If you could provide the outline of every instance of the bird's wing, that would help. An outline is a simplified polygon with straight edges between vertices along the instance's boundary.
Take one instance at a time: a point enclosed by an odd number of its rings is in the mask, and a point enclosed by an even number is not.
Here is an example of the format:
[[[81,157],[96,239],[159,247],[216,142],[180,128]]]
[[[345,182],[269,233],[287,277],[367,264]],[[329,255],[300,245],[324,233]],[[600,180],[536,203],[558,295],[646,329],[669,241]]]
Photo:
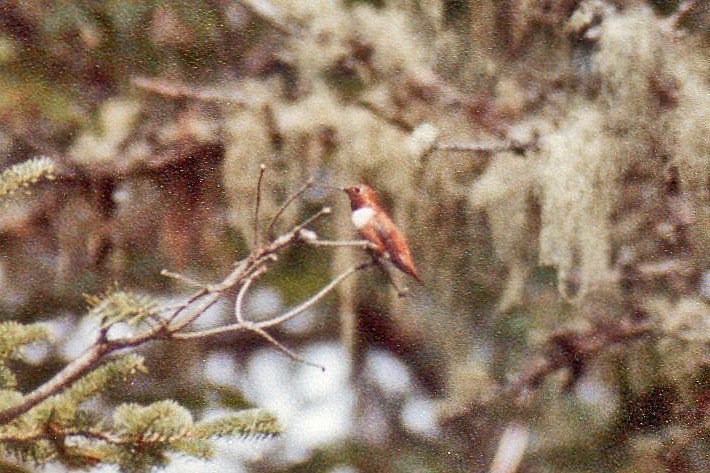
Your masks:
[[[378,237],[382,242],[385,250],[389,252],[390,259],[399,269],[419,280],[419,275],[413,263],[409,247],[403,235],[399,232],[391,218],[383,212],[379,212],[375,217],[373,228]]]
[[[377,249],[375,251],[380,254],[384,253],[386,250],[385,244],[380,236],[379,232],[376,230],[375,225],[366,225],[358,230],[359,237],[370,242],[375,245],[376,245]]]

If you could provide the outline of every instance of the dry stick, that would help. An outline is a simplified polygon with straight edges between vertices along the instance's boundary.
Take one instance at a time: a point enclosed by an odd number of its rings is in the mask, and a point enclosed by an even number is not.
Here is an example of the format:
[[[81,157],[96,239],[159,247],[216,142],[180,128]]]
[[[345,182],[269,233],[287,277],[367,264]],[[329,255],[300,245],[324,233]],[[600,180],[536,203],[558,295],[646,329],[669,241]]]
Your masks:
[[[381,260],[390,260],[389,254],[385,253],[385,255],[379,256],[371,253],[373,263],[384,273],[388,280],[389,284],[393,287],[396,292],[398,297],[402,298],[406,297],[409,293],[409,289],[405,286],[404,288],[400,288],[397,283],[396,283],[392,274],[385,265],[385,263]]]
[[[372,265],[372,263],[368,262],[350,268],[342,273],[325,286],[316,294],[301,304],[282,315],[273,319],[259,323],[259,327],[264,329],[279,325],[295,317],[311,307],[339,284],[353,274],[358,271],[364,270]]]
[[[310,177],[307,181],[298,191],[289,197],[279,209],[271,220],[266,233],[268,238],[272,234],[273,228],[276,223],[285,210],[287,209],[292,202],[305,192],[311,187],[312,187],[315,181],[313,177]]]
[[[259,218],[259,214],[261,199],[261,189],[263,178],[266,168],[266,166],[262,163],[260,166],[259,177],[258,177],[256,193],[255,213],[254,222],[254,245],[256,248],[259,244],[258,231]]]

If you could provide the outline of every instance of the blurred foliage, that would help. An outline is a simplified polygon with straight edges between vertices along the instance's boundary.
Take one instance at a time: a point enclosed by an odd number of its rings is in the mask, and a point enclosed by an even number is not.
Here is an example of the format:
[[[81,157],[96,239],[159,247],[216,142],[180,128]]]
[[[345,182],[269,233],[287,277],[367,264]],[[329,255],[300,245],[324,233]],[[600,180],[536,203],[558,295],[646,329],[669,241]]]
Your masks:
[[[352,239],[346,200],[323,189],[365,180],[374,187],[408,238],[425,285],[413,285],[411,298],[399,301],[378,274],[344,283],[330,311],[301,329],[279,334],[296,344],[340,337],[352,352],[352,386],[358,399],[352,437],[315,450],[301,463],[286,466],[274,458],[248,467],[256,471],[326,471],[347,464],[359,471],[487,471],[496,455],[513,455],[502,434],[512,422],[530,428],[519,471],[706,471],[710,292],[710,8],[706,1],[576,0],[527,1],[393,0],[371,1],[288,0],[74,1],[22,0],[0,5],[0,157],[7,170],[0,178],[1,195],[33,183],[33,197],[10,200],[0,214],[2,316],[30,323],[78,310],[82,293],[99,293],[117,282],[127,290],[105,300],[115,318],[100,315],[107,324],[153,319],[147,293],[169,297],[175,289],[157,275],[162,268],[193,273],[200,279],[225,274],[252,244],[253,197],[260,163],[267,165],[262,206],[263,228],[288,196],[313,175],[317,186],[286,212],[276,231],[326,203],[335,207],[334,219],[316,229],[332,239]],[[145,351],[151,378],[105,397],[111,406],[138,399],[163,417],[191,423],[193,414],[159,400],[170,397],[193,410],[248,407],[238,388],[203,382],[196,374],[205,355],[225,348],[235,352],[235,365],[246,360],[257,344],[218,340],[211,346],[157,347]],[[374,345],[402,358],[414,375],[413,389],[438,399],[437,434],[425,439],[402,426],[402,405],[367,387],[363,356]],[[286,271],[271,273],[258,283],[275,288],[289,306],[362,257],[359,252],[293,248]],[[48,369],[14,371],[16,359],[0,369],[3,384],[25,389],[47,378]],[[367,406],[381,406],[387,413],[385,434],[368,432]],[[447,144],[513,143],[517,146],[473,152],[445,150]],[[137,466],[165,462],[165,449],[134,458]],[[41,366],[53,368],[67,361],[53,346]],[[208,452],[204,444],[187,442],[175,447],[199,455]],[[131,456],[120,449],[102,453],[126,464]],[[32,455],[50,458],[52,446],[42,443]],[[136,311],[116,310],[136,302]]]

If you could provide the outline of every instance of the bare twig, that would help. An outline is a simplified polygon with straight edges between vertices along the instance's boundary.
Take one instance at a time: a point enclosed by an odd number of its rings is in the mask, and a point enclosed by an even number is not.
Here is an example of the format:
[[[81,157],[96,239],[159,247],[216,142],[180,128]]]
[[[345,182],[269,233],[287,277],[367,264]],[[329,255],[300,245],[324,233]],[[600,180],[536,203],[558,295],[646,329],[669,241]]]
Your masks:
[[[264,173],[265,173],[266,167],[263,163],[260,167],[256,190],[255,205],[254,227],[253,231],[254,235],[254,245],[257,246],[259,245],[259,237],[258,233],[259,223],[259,215],[261,199],[261,191]]]
[[[314,305],[339,284],[356,272],[370,267],[372,263],[368,262],[350,268],[342,273],[325,286],[317,293],[313,296],[305,301],[301,304],[278,317],[259,323],[260,328],[264,329],[279,325],[290,320],[299,315]]]
[[[203,289],[206,286],[184,275],[163,269],[160,274],[163,276],[179,281],[190,287]]]
[[[239,322],[228,325],[200,331],[172,334],[171,338],[180,340],[204,338],[214,336],[232,334],[255,328],[264,330],[284,323],[299,315],[317,303],[338,285],[353,274],[372,265],[374,263],[368,262],[350,268],[342,273],[325,286],[317,293],[313,295],[297,306],[277,317],[258,322]]]
[[[311,366],[321,369],[321,371],[325,372],[325,367],[321,365],[308,361],[297,354],[291,350],[281,343],[276,339],[261,328],[257,326],[248,326],[248,330],[252,331],[267,340],[270,344],[274,346],[295,361]]]
[[[235,305],[235,317],[237,322],[244,323],[244,319],[242,313],[244,297],[251,285],[254,280],[265,272],[266,272],[267,268],[266,266],[262,266],[245,279],[245,280],[236,298]]]
[[[310,188],[312,187],[315,181],[313,177],[310,177],[307,181],[299,190],[290,196],[278,210],[271,220],[266,233],[269,238],[271,238],[273,228],[276,223],[285,210],[286,210],[291,203]]]

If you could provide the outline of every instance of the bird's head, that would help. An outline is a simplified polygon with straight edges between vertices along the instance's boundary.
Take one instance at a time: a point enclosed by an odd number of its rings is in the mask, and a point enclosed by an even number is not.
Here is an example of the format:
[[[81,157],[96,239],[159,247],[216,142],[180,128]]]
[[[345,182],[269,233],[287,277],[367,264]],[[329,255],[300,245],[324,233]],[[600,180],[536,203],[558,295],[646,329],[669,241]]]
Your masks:
[[[378,206],[377,196],[372,188],[366,184],[359,184],[357,185],[349,186],[342,189],[349,197],[351,204],[351,209],[354,210],[364,207],[374,207]]]

